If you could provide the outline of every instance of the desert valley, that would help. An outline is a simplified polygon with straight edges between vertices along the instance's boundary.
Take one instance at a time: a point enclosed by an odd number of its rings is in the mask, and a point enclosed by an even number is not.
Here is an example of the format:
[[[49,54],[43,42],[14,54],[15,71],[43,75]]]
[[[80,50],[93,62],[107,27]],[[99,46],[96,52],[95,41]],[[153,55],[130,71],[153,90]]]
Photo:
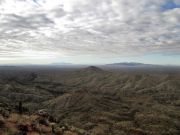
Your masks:
[[[3,135],[85,135],[180,135],[180,72],[179,68],[174,69],[162,67],[158,68],[146,68],[139,70],[130,66],[131,69],[123,68],[116,70],[108,67],[94,67],[96,66],[67,68],[51,67],[22,67],[10,66],[4,67],[2,66],[0,70],[0,134]]]

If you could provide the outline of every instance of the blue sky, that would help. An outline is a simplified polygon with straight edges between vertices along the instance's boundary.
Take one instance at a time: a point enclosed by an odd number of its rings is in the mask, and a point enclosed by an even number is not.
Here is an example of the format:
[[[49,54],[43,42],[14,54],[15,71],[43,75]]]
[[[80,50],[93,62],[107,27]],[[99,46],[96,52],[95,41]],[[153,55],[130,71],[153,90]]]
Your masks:
[[[0,64],[44,64],[59,63],[63,62],[67,63],[86,64],[101,64],[123,62],[139,62],[151,64],[161,64],[180,65],[180,0],[99,0],[101,1],[93,0],[19,0],[4,0],[0,2]]]
[[[174,1],[170,0],[169,0],[161,7],[165,10],[171,10],[176,8],[180,8],[180,4],[176,4]]]
[[[71,58],[66,58],[59,60],[59,63],[64,62],[66,63],[67,61],[71,63],[77,64],[81,63],[86,64],[104,64],[113,63],[130,62],[136,62],[150,64],[167,65],[180,65],[180,55],[168,55],[156,54],[153,54],[149,55],[136,56],[128,57],[120,57],[115,59],[113,58],[108,58],[104,59],[97,57],[95,58],[91,56],[85,56],[85,59],[82,59],[78,57]]]
[[[136,61],[143,63],[151,64],[166,65],[180,65],[180,55],[165,55],[157,54],[154,54],[150,55],[146,55],[138,57],[131,57],[126,59],[126,61],[127,61],[131,62]],[[123,61],[123,59],[120,60]]]

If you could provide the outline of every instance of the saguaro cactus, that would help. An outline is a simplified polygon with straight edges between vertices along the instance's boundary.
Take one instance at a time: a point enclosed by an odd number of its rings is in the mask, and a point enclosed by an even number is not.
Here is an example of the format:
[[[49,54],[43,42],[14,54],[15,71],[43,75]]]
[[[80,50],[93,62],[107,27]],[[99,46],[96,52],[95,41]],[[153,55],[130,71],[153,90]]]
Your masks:
[[[22,101],[19,101],[18,110],[21,115],[23,112]]]

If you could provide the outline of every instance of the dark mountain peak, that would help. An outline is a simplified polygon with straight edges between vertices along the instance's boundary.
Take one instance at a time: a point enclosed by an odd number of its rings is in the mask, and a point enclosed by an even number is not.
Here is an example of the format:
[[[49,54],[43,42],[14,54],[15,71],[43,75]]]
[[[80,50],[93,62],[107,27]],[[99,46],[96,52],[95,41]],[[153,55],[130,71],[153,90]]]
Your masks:
[[[81,71],[86,72],[102,72],[103,70],[95,66],[90,66],[85,68]]]

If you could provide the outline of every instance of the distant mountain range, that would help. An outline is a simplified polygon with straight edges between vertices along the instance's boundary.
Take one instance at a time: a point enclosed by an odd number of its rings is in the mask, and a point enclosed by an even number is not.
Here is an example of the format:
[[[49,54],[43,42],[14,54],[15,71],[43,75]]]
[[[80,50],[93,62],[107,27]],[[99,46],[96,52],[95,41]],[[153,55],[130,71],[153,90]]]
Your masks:
[[[179,65],[166,65],[154,64],[150,64],[135,62],[123,62],[117,63],[103,64],[105,65],[101,64],[75,64],[73,63],[59,62],[60,63],[56,62],[58,63],[44,64],[40,65],[42,64],[17,64],[18,65],[12,64],[13,65],[9,64],[3,65],[0,64],[0,67],[14,67],[18,66],[17,67],[21,66],[26,67],[26,66],[29,67],[29,66],[34,67],[41,66],[39,67],[55,66],[62,67],[60,66],[65,67],[85,67],[93,65],[94,66],[103,67],[101,66],[105,67],[103,66],[108,67],[180,67]]]
[[[112,66],[149,66],[153,64],[150,64],[138,63],[134,62],[125,62],[121,63],[117,63],[107,64],[105,65]]]
[[[106,64],[103,66],[149,66],[153,64],[148,64],[133,62],[124,62],[122,63],[118,63]],[[60,65],[64,66],[62,65],[70,66],[74,65],[78,65],[80,64],[66,63],[52,63],[52,65]],[[86,66],[85,64],[84,66]]]

